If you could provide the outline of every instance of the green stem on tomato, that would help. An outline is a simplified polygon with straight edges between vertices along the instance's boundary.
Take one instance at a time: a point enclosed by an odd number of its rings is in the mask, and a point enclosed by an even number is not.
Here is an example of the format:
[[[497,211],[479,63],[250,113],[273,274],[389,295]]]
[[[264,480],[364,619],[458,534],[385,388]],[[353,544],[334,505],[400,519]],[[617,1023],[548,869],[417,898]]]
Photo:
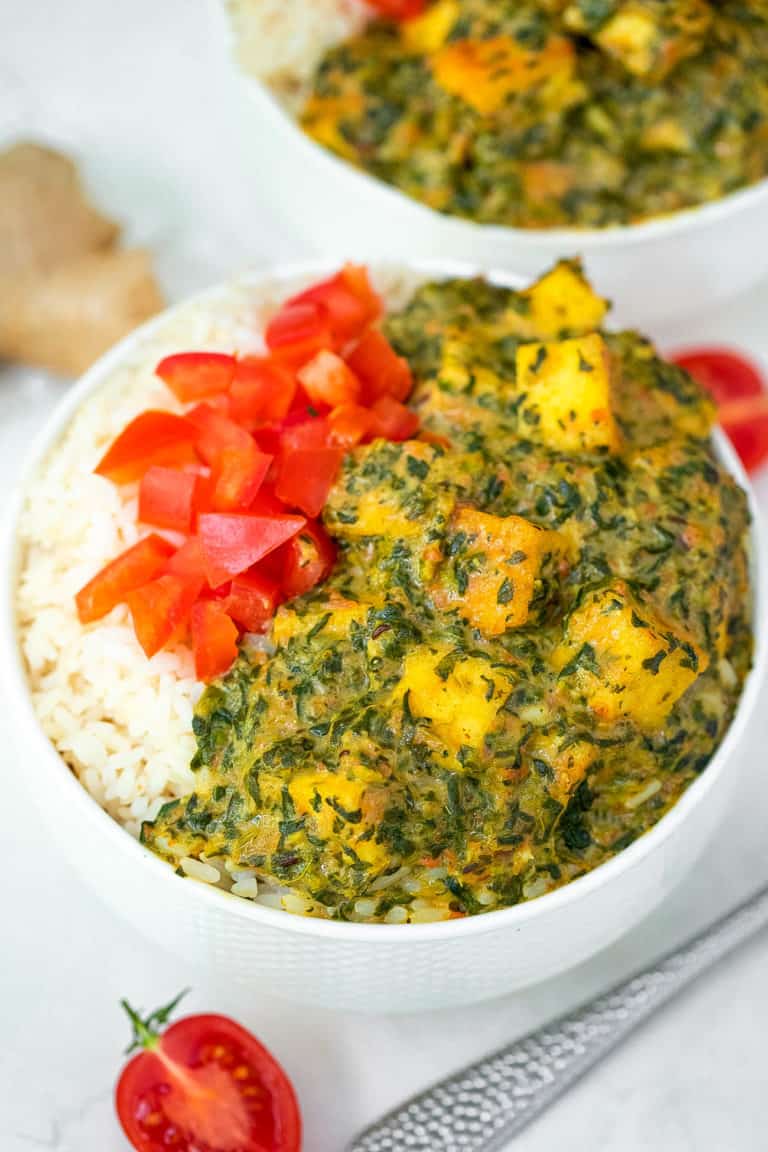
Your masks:
[[[188,993],[189,989],[184,989],[173,1001],[144,1018],[124,999],[119,1002],[128,1016],[133,1028],[133,1036],[131,1044],[125,1051],[126,1056],[138,1049],[152,1050],[157,1048],[161,1034],[160,1029],[166,1025],[170,1017],[184,996]]]

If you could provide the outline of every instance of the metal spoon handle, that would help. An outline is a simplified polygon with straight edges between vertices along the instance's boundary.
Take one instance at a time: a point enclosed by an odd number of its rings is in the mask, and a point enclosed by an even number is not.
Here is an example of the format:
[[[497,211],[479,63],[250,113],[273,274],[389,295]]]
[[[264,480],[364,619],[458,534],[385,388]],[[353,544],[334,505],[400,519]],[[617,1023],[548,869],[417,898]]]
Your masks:
[[[493,1152],[507,1143],[646,1019],[691,982],[768,924],[768,887],[666,958],[580,1009],[502,1049],[437,1084],[386,1115],[352,1141],[347,1152]]]

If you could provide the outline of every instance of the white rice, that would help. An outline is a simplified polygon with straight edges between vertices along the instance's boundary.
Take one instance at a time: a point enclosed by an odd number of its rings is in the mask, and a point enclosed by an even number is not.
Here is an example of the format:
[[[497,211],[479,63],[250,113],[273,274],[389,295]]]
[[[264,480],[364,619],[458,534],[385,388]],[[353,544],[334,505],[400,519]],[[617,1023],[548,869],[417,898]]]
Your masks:
[[[232,27],[238,61],[245,72],[265,82],[278,93],[289,100],[298,96],[327,49],[359,31],[370,18],[371,11],[362,0],[227,0],[227,8]]]
[[[152,820],[163,803],[194,790],[194,775],[189,766],[196,747],[191,727],[193,707],[203,687],[195,680],[191,653],[185,645],[147,660],[136,639],[127,609],[122,605],[100,621],[83,627],[77,617],[73,595],[108,561],[152,530],[136,524],[136,486],[119,488],[92,472],[110,442],[136,414],[148,407],[182,410],[171,394],[153,374],[157,361],[169,352],[199,348],[246,352],[261,351],[263,322],[279,301],[308,282],[303,280],[254,286],[238,282],[200,302],[177,309],[81,406],[44,463],[29,490],[20,523],[22,555],[18,594],[20,634],[34,705],[48,737],[98,804],[135,836],[144,820]],[[228,882],[239,895],[274,903],[274,893],[261,892],[252,872],[217,868],[213,863],[186,858],[180,863],[185,874],[207,883]],[[420,277],[391,269],[372,277],[391,307],[406,301]],[[307,909],[301,896],[282,897],[282,906],[299,912]]]

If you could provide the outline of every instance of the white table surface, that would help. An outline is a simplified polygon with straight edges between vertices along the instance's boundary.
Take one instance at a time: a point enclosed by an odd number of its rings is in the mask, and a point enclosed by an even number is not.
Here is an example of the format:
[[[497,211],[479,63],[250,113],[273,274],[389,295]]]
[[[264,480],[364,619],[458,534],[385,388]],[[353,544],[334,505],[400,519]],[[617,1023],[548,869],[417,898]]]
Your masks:
[[[768,878],[768,691],[742,752],[743,792],[710,852],[665,907],[611,950],[562,978],[497,1004],[420,1017],[369,1018],[298,1009],[264,994],[260,1007],[246,1010],[223,983],[139,939],[83,888],[64,857],[45,841],[22,785],[35,767],[10,760],[0,718],[0,757],[3,846],[8,868],[0,889],[0,1149],[4,1152],[125,1152],[110,1098],[128,1031],[117,1004],[123,995],[149,1010],[190,985],[187,1008],[229,1012],[254,1030],[277,1054],[296,1083],[306,1122],[306,1152],[337,1152],[359,1127],[412,1091],[602,990],[692,931]],[[274,258],[306,256],[268,207],[268,179],[257,168],[256,143],[242,137],[237,86],[213,37],[203,0],[134,0],[128,5],[89,0],[0,0],[0,141],[21,134],[45,137],[77,154],[104,205],[126,221],[129,236],[154,246],[164,282],[174,297],[226,274]],[[517,1141],[523,1152],[642,1152],[756,1152],[768,1146],[765,1122],[768,936],[763,936],[665,1012]],[[0,369],[0,492],[18,467],[26,442],[66,386],[29,370]],[[768,359],[768,286],[716,315],[699,317],[683,335],[735,341]],[[760,480],[762,504],[768,508],[768,476]]]

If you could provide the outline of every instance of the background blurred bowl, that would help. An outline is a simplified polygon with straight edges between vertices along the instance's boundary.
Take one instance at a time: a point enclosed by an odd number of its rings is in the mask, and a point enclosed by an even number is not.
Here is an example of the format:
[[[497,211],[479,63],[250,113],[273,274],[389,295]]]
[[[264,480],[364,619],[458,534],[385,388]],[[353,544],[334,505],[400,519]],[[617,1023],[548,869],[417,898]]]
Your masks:
[[[243,129],[257,144],[248,150],[258,180],[269,185],[273,206],[309,252],[331,257],[430,259],[436,257],[476,263],[487,269],[505,268],[533,278],[559,258],[581,255],[591,278],[614,303],[616,323],[642,327],[655,334],[682,336],[679,321],[748,289],[768,274],[768,245],[760,243],[768,221],[768,179],[715,202],[636,225],[599,230],[575,229],[531,230],[485,225],[439,214],[330,153],[305,135],[267,86],[244,74]],[[215,29],[236,67],[232,29],[222,0],[212,0]]]
[[[419,925],[371,925],[315,920],[262,906],[179,876],[115,823],[86,792],[47,739],[34,712],[18,641],[14,602],[19,563],[17,527],[26,487],[80,405],[104,384],[123,362],[132,361],[180,311],[176,307],[136,331],[98,362],[66,396],[38,438],[24,476],[10,494],[9,511],[0,543],[0,684],[16,747],[16,762],[49,829],[83,877],[116,912],[153,940],[195,962],[212,966],[224,980],[240,985],[256,1000],[264,988],[297,1002],[361,1011],[398,1012],[443,1008],[502,995],[557,975],[609,945],[657,906],[689,869],[717,827],[739,778],[733,756],[753,707],[767,660],[765,598],[761,583],[767,566],[758,552],[757,510],[744,472],[722,433],[715,433],[719,457],[748,494],[753,517],[756,658],[731,727],[705,771],[654,828],[607,863],[562,888],[525,904],[461,920]],[[297,277],[309,280],[332,270],[318,265],[286,268],[244,278],[246,283],[296,286]],[[474,275],[478,268],[410,263],[409,268],[430,275]],[[500,284],[520,281],[499,272],[491,277]],[[220,294],[221,287],[198,298],[199,304]]]

